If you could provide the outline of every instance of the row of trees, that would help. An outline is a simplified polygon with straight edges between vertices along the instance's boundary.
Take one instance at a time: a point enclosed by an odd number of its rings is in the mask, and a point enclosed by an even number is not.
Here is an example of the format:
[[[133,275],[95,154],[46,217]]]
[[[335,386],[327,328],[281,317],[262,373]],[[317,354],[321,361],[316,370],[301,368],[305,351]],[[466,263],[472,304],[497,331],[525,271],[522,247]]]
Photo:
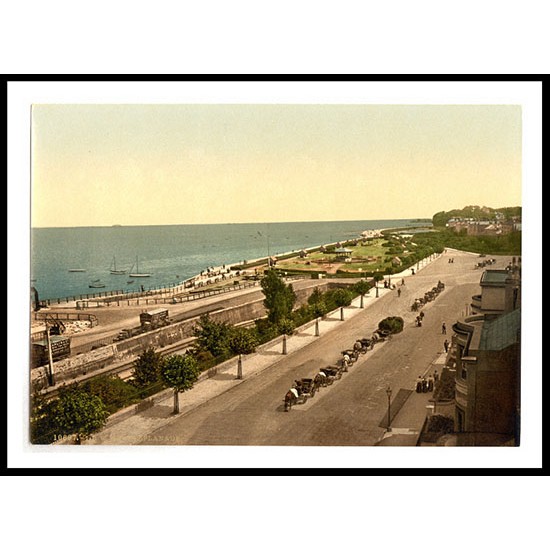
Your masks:
[[[203,315],[193,330],[196,339],[193,347],[183,355],[172,355],[164,357],[152,348],[145,349],[134,361],[132,376],[127,382],[115,376],[105,375],[61,389],[57,398],[49,400],[38,394],[33,396],[31,416],[31,441],[36,444],[49,444],[59,438],[74,435],[76,444],[88,438],[104,426],[109,415],[122,408],[137,402],[168,387],[174,390],[174,413],[179,413],[179,394],[192,388],[200,373],[216,364],[238,355],[237,378],[242,378],[242,356],[254,352],[259,344],[281,335],[292,335],[297,326],[324,315],[339,307],[349,306],[354,296],[367,294],[371,285],[362,279],[350,289],[338,288],[324,292],[315,289],[305,305],[295,310],[297,298],[292,286],[285,284],[273,269],[267,272],[261,282],[267,317],[256,322],[253,328],[236,327],[224,322],[213,321],[209,315]]]
[[[101,376],[85,382],[73,384],[60,390],[58,397],[50,399],[36,393],[32,399],[30,431],[30,439],[33,444],[49,444],[60,438],[74,435],[76,444],[90,437],[104,426],[110,414],[123,407],[138,402],[147,396],[169,386],[174,392],[174,413],[179,412],[179,393],[192,388],[200,373],[200,368],[193,354],[175,355],[164,357],[149,347],[135,360],[132,380],[124,381],[115,376]]]
[[[451,229],[442,229],[437,231],[426,233],[419,233],[414,236],[412,240],[418,247],[427,248],[431,247],[436,252],[440,252],[447,247],[470,252],[500,255],[521,255],[521,251],[522,231],[516,231],[502,235],[467,235],[466,229],[458,233]]]

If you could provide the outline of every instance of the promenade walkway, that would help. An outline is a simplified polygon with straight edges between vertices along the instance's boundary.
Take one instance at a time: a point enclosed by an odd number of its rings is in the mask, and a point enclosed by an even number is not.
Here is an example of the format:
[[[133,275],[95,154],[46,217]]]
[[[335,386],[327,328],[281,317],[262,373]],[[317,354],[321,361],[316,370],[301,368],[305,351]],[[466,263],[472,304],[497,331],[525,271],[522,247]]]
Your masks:
[[[147,403],[130,407],[111,415],[105,428],[82,444],[95,445],[135,445],[146,439],[148,444],[154,444],[154,431],[169,424],[212,399],[231,389],[283,360],[286,356],[282,354],[282,336],[256,349],[255,353],[243,357],[243,380],[237,379],[237,357],[218,366],[215,376],[209,377],[204,372],[192,390],[179,394],[180,413],[173,415],[173,392],[170,388],[158,394]],[[425,419],[426,409],[431,393],[421,394],[411,393],[392,421],[392,429],[380,444],[387,445],[414,445]],[[360,308],[361,297],[357,297],[352,303],[354,307],[339,309],[318,321],[318,332],[321,336],[341,325],[341,314],[346,321],[364,310]],[[314,321],[300,328],[299,335],[287,338],[287,354],[291,354],[318,339],[316,322]],[[363,300],[363,308],[368,308],[377,300],[374,288]],[[396,282],[411,276],[413,271],[408,269],[391,277]],[[431,260],[423,260],[415,269],[416,273],[437,259]],[[382,287],[377,290],[380,298],[394,290]]]

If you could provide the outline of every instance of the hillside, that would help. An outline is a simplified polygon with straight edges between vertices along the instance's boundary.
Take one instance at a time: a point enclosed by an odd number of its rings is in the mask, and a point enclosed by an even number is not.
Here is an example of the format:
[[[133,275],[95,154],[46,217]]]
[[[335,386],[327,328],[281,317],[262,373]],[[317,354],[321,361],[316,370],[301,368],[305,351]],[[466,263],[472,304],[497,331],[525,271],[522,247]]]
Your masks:
[[[510,207],[494,208],[483,206],[470,205],[460,209],[455,209],[447,212],[443,211],[435,214],[432,219],[433,226],[444,227],[449,220],[453,218],[467,218],[475,220],[498,220],[502,221],[509,220],[513,218],[521,218],[522,210],[522,206]]]

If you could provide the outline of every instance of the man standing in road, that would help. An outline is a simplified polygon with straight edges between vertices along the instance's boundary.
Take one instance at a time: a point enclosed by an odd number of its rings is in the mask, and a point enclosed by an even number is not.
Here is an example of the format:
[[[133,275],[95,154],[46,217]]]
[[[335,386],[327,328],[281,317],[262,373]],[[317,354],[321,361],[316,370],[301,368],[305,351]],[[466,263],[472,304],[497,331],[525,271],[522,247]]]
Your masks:
[[[442,334],[446,334],[446,325],[444,322],[442,325]]]

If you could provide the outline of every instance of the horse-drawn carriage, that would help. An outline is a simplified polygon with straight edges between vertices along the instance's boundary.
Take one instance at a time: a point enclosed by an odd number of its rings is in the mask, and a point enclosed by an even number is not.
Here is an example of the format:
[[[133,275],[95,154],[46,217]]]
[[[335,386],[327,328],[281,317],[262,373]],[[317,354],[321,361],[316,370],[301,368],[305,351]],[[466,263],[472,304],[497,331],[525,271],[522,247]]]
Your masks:
[[[391,338],[391,331],[382,329],[378,329],[373,333],[377,336],[377,340],[383,341]]]
[[[411,306],[411,311],[416,312],[422,308],[425,304],[434,300],[445,287],[445,284],[440,281],[438,281],[437,285],[430,290],[425,293],[423,297],[420,298],[416,298]]]
[[[305,403],[309,397],[313,397],[318,389],[323,385],[326,385],[325,377],[319,374],[318,374],[313,378],[302,378],[299,380],[295,380],[293,387],[285,394],[284,403],[284,410],[289,411],[292,406],[299,403]]]
[[[363,338],[357,340],[354,345],[354,350],[358,352],[358,353],[365,354],[368,350],[369,348],[373,349],[374,339],[372,338]]]
[[[342,357],[341,364],[343,368],[344,372],[347,371],[347,368],[357,361],[359,355],[359,351],[355,349],[349,349],[341,351]]]

